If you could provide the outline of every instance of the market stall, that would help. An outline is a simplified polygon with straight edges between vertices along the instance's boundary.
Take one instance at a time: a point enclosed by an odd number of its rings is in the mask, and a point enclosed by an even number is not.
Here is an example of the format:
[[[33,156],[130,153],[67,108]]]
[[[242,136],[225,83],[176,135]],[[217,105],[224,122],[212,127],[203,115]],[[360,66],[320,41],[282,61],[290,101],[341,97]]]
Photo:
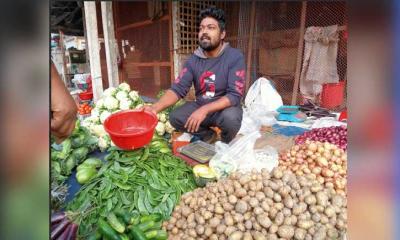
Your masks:
[[[336,120],[338,117],[324,118],[308,117],[302,122],[279,121],[279,111],[274,115],[276,121],[264,121],[255,132],[242,131],[231,145],[226,145],[223,152],[218,151],[222,143],[216,143],[215,153],[209,162],[202,164],[192,159],[192,167],[172,153],[172,134],[174,130],[168,121],[169,109],[159,114],[154,127],[154,134],[149,144],[134,150],[123,150],[114,144],[104,126],[105,121],[111,116],[124,111],[139,108],[146,103],[135,90],[130,89],[129,85],[122,83],[116,88],[106,89],[101,99],[96,102],[90,116],[78,121],[72,136],[59,145],[53,143],[51,147],[51,159],[52,239],[98,239],[102,236],[112,239],[304,239],[341,239],[345,236],[347,227],[346,194],[347,154],[347,131],[345,122]],[[280,112],[289,111],[282,106]]]

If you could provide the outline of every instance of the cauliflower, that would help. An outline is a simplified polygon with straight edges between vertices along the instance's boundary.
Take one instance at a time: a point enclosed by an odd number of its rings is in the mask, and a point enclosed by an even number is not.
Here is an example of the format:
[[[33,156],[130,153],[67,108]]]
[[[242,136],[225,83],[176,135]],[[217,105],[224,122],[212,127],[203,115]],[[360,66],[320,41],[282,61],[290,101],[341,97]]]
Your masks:
[[[99,109],[98,108],[94,108],[91,112],[91,117],[95,117],[93,118],[99,117],[100,113],[99,115]]]
[[[103,99],[99,99],[95,104],[95,108],[96,108],[100,109],[104,107],[104,100]]]
[[[135,101],[139,99],[139,93],[136,91],[132,91],[129,93],[129,97],[134,101]]]
[[[107,111],[103,111],[100,115],[100,122],[103,124],[106,118],[111,115],[111,113]]]
[[[172,133],[175,129],[168,120],[165,124],[165,130],[167,133],[172,134]]]
[[[123,99],[127,99],[128,97],[128,93],[124,91],[119,91],[118,93],[117,91],[116,98],[117,100],[122,101]]]
[[[118,87],[118,89],[123,91],[128,92],[130,91],[130,85],[125,82],[121,83]]]
[[[160,113],[158,114],[157,115],[157,116],[159,120],[160,121],[164,123],[167,121],[167,118],[165,113]]]
[[[130,107],[132,103],[132,101],[128,99],[122,99],[120,102],[119,108],[122,110],[126,110],[130,109]]]
[[[104,104],[105,106],[108,110],[112,110],[117,109],[119,104],[118,100],[113,97],[109,96],[104,99]]]
[[[109,140],[108,142],[107,137],[100,137],[98,140],[98,145],[101,151],[103,151],[107,149],[109,145]]]
[[[116,88],[112,87],[111,87],[107,89],[103,92],[103,96],[108,97],[114,96],[117,90]]]
[[[159,121],[155,129],[157,133],[157,134],[161,136],[165,134],[165,127],[164,123],[160,122]]]
[[[143,106],[143,104],[139,104],[134,108],[137,109],[144,107]]]
[[[93,133],[94,134],[99,137],[102,137],[108,134],[107,133],[105,130],[103,125],[102,124],[98,124],[96,125],[95,125],[92,127]]]

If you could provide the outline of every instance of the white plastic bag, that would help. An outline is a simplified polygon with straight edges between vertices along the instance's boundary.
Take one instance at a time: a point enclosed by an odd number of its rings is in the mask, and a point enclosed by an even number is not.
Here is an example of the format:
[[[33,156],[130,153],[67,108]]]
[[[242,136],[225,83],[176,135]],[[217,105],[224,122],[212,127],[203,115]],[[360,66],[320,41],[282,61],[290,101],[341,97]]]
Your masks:
[[[265,168],[270,171],[278,165],[278,152],[272,147],[268,146],[262,149],[254,150],[254,145],[256,141],[261,135],[259,131],[255,131],[231,142],[229,145],[219,142],[216,143],[216,153],[209,163],[209,165],[216,173],[218,178],[228,176],[232,172],[236,171],[243,172],[247,172],[253,169],[259,169]]]
[[[247,93],[245,100],[245,107],[250,109],[255,108],[260,108],[256,105],[262,105],[265,111],[275,111],[284,104],[280,95],[272,85],[270,80],[262,77],[258,79],[252,84]]]

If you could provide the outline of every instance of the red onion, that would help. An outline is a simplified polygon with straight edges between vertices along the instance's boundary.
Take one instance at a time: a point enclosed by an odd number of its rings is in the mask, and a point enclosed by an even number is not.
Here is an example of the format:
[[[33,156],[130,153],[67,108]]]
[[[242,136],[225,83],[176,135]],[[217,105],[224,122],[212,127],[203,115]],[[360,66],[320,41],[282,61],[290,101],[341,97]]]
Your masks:
[[[315,141],[324,142],[328,142],[336,145],[342,149],[345,150],[347,149],[347,127],[345,126],[333,126],[335,127],[319,128],[313,129],[297,137],[296,138],[296,144],[300,144],[304,143],[307,139]]]

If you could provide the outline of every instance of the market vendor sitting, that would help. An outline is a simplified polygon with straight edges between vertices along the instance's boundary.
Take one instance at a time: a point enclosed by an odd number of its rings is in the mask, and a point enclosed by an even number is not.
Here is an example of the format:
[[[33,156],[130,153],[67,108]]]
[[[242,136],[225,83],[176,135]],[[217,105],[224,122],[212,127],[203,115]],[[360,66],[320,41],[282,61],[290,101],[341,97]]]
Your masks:
[[[208,141],[214,136],[215,132],[209,128],[215,126],[221,129],[221,140],[227,144],[235,137],[241,126],[242,116],[243,112],[240,103],[243,94],[245,81],[245,64],[243,54],[237,49],[231,47],[224,39],[226,35],[225,26],[225,18],[223,10],[212,7],[201,11],[199,16],[201,21],[198,34],[199,46],[187,61],[170,89],[166,91],[159,101],[150,106],[146,106],[145,110],[151,111],[157,113],[173,105],[180,99],[186,96],[192,84],[194,85],[196,100],[192,102],[188,102],[173,111],[170,115],[170,122],[178,131],[186,131],[198,137],[204,141]]]

